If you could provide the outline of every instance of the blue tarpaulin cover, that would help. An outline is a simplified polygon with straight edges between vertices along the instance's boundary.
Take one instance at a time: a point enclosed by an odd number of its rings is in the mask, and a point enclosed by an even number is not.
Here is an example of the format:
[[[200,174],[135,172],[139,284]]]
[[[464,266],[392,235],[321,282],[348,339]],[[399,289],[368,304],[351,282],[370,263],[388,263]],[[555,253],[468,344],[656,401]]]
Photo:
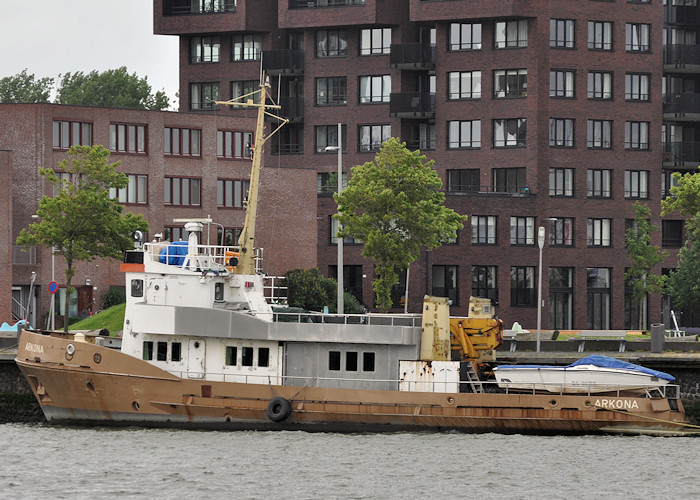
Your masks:
[[[172,243],[167,247],[160,251],[159,258],[159,262],[171,265],[182,265],[188,252],[188,241],[177,241]]]
[[[599,355],[591,355],[580,359],[572,363],[565,368],[582,365],[592,365],[600,367],[633,370],[653,376],[663,380],[672,381],[676,379],[669,374],[613,358]],[[498,369],[538,368],[562,368],[561,366],[533,365],[509,365],[507,366],[499,366]]]

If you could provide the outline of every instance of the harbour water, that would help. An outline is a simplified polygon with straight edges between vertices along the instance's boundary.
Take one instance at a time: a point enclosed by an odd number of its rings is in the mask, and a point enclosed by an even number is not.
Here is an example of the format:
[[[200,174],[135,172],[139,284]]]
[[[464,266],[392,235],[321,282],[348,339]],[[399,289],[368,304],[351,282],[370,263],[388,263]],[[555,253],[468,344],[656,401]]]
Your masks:
[[[427,498],[590,499],[608,497],[671,499],[699,498],[698,473],[700,469],[700,438],[670,438],[602,436],[556,437],[485,434],[431,433],[345,434],[290,432],[221,432],[145,429],[70,428],[33,424],[2,424],[0,430],[0,496],[4,499],[57,498],[74,499],[103,498],[312,499]]]

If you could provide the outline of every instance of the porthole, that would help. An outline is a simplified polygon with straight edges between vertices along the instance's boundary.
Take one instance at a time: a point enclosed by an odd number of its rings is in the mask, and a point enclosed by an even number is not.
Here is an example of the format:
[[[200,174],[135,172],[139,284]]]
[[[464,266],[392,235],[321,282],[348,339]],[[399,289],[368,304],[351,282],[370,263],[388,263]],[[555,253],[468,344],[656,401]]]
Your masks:
[[[102,357],[100,353],[95,353],[93,357],[94,362],[97,364],[101,363],[101,359]]]
[[[194,344],[194,348],[199,348],[200,344],[198,341],[195,341]]]
[[[549,405],[552,407],[556,407],[557,405],[557,401],[554,399],[553,399],[549,401]]]
[[[74,354],[75,350],[75,346],[71,343],[66,346],[66,353],[72,356]]]

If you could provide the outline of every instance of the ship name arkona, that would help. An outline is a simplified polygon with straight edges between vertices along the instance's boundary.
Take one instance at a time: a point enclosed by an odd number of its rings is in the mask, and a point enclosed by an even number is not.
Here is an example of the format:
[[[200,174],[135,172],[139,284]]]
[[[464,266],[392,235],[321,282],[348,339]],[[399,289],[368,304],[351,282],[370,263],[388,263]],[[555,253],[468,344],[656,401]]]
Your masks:
[[[265,142],[287,122],[271,113],[277,109],[265,83],[256,92],[218,104],[256,107],[258,112],[245,222],[237,247],[204,244],[201,236],[210,219],[187,220],[188,241],[136,243],[134,249],[126,252],[122,265],[128,297],[122,338],[33,330],[22,331],[16,360],[50,423],[73,424],[164,426],[227,429],[296,429],[314,431],[390,431],[427,429],[517,433],[677,433],[687,424],[677,386],[621,387],[610,393],[527,390],[489,383],[485,378],[495,360],[494,351],[502,342],[502,323],[486,313],[490,306],[473,300],[468,317],[450,317],[447,298],[425,297],[421,314],[347,314],[291,313],[269,304],[254,239],[259,180]],[[265,137],[265,115],[273,117],[270,134]]]

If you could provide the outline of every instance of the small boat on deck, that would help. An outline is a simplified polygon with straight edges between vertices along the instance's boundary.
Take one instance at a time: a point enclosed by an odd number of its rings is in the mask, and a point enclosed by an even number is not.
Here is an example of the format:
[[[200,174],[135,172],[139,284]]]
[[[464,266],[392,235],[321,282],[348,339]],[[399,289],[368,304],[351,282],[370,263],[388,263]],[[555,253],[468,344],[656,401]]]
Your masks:
[[[590,355],[566,366],[528,365],[498,366],[493,369],[499,387],[511,390],[544,391],[559,393],[584,393],[635,392],[644,391],[665,385],[676,379],[669,374],[613,358],[599,355]]]

